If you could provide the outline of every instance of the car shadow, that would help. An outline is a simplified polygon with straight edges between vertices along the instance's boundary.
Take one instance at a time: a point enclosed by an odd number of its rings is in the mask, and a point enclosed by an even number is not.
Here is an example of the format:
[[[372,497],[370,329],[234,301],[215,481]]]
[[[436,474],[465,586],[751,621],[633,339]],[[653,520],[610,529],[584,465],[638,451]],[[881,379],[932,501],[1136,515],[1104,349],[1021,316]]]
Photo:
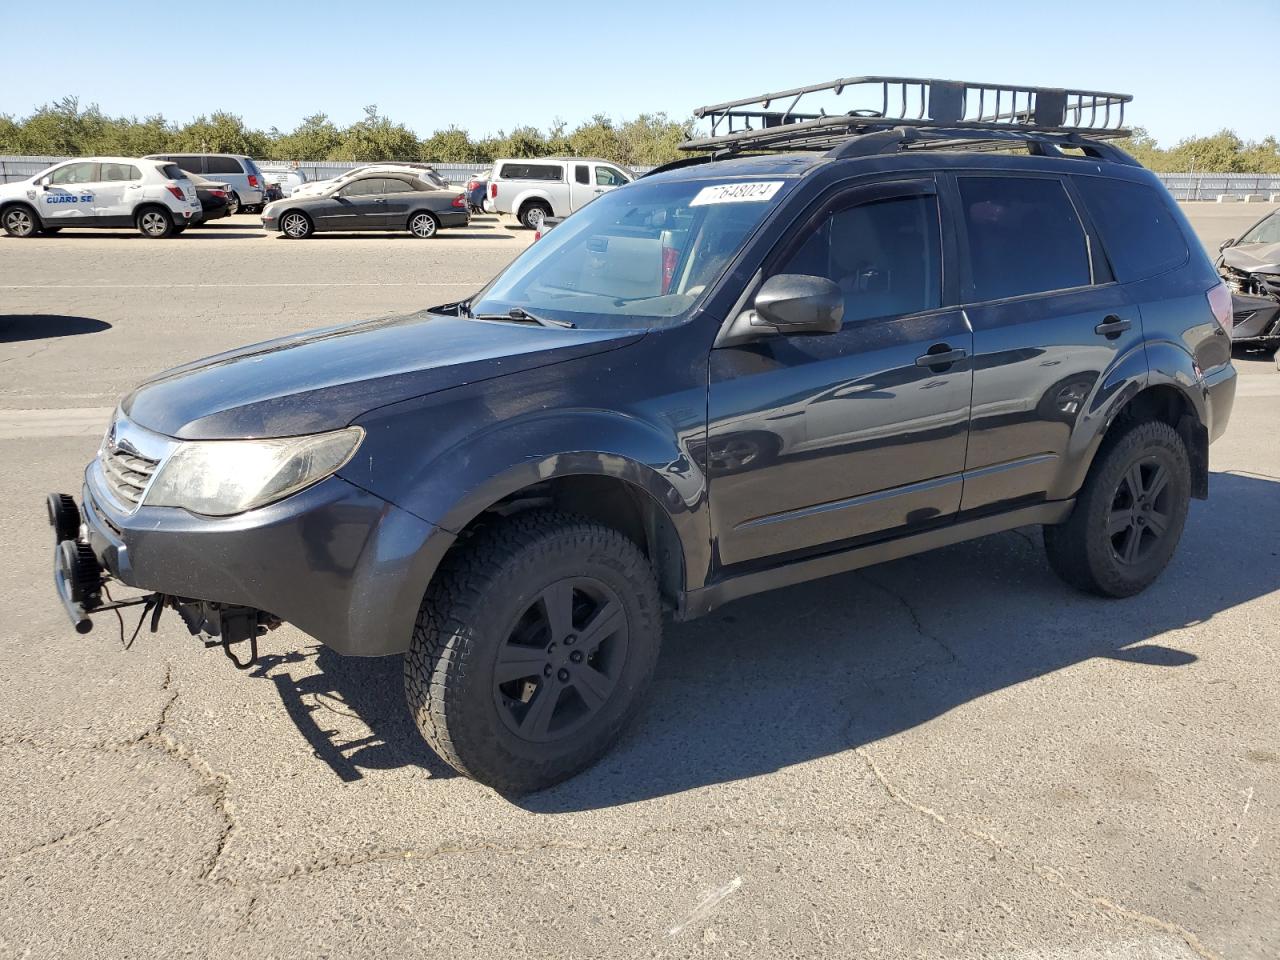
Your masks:
[[[24,315],[0,315],[0,342],[18,342],[37,339],[56,338],[101,332],[111,328],[111,324],[101,320],[86,317],[46,314]]]
[[[304,242],[331,240],[349,240],[354,239],[377,240],[414,240],[422,243],[405,231],[325,231],[310,234]],[[431,238],[431,242],[452,239],[511,240],[516,239],[513,235],[503,234],[472,232],[471,228],[442,228],[435,237]],[[289,242],[298,242],[277,234],[276,239]]]
[[[559,786],[511,801],[532,812],[557,813],[615,806],[770,773],[874,743],[1004,689],[1098,658],[1131,664],[1137,679],[1196,662],[1195,654],[1153,641],[1167,632],[1207,621],[1219,613],[1280,589],[1280,479],[1234,473],[1214,473],[1209,503],[1195,502],[1180,547],[1169,570],[1145,594],[1126,600],[1102,600],[1064,586],[1048,568],[1037,528],[1027,528],[738,601],[696,622],[667,625],[662,659],[644,711],[632,729],[597,765]],[[276,682],[286,707],[319,755],[344,779],[357,777],[359,770],[413,764],[445,777],[450,770],[422,744],[403,704],[399,657],[371,660],[345,659],[319,647],[318,673],[296,682],[269,663],[262,672]],[[310,696],[332,696],[357,715],[374,736],[346,744],[318,735],[317,710],[303,703]],[[1215,562],[1225,541],[1232,544],[1232,563]]]
[[[362,779],[365,771],[414,766],[427,771],[432,778],[450,778],[458,775],[424,743],[408,713],[402,692],[402,662],[400,657],[361,658],[340,656],[321,644],[307,650],[261,657],[250,676],[271,680],[289,717],[320,759],[345,783]],[[290,665],[310,662],[316,670],[297,677],[289,670]]]

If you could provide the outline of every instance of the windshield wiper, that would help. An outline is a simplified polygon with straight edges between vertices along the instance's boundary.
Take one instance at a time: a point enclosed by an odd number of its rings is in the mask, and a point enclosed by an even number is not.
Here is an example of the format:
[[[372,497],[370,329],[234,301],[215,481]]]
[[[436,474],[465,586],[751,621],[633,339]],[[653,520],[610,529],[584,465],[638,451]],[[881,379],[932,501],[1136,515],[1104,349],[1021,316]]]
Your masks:
[[[546,327],[576,329],[576,324],[570,321],[537,316],[519,307],[514,307],[505,314],[473,314],[468,313],[473,319],[486,320],[511,320],[519,322],[533,322]]]

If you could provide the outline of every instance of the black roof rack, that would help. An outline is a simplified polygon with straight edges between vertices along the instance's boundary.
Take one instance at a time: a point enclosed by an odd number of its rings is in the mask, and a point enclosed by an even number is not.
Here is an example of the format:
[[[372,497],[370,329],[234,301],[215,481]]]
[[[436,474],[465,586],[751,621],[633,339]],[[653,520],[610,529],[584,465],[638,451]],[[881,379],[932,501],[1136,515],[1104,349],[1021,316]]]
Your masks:
[[[848,78],[697,108],[695,118],[710,120],[711,135],[685,141],[679,148],[688,151],[713,151],[722,157],[743,152],[787,150],[827,150],[842,156],[909,148],[1002,149],[1014,141],[1058,147],[1102,146],[1095,141],[1131,135],[1124,125],[1124,110],[1132,95],[1096,91],[902,77],[868,76]],[[858,105],[845,113],[797,112],[803,98],[820,93],[846,94]],[[872,150],[857,150],[848,141],[870,133],[897,131]],[[1099,153],[1126,156],[1116,149]]]

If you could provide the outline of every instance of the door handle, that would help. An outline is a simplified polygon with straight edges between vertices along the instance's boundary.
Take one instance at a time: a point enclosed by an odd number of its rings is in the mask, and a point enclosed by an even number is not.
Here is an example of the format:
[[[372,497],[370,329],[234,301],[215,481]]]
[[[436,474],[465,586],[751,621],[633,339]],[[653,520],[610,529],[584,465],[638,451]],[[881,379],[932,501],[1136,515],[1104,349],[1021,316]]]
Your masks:
[[[1111,314],[1095,327],[1093,332],[1111,339],[1115,339],[1122,333],[1131,329],[1131,321]]]
[[[942,372],[938,368],[945,368],[963,359],[968,355],[966,350],[958,348],[952,349],[947,343],[933,345],[924,355],[916,358],[915,365],[922,367],[928,367],[938,372]]]
[[[380,199],[375,199],[371,202],[378,204],[382,204],[387,202],[385,199],[378,198]]]

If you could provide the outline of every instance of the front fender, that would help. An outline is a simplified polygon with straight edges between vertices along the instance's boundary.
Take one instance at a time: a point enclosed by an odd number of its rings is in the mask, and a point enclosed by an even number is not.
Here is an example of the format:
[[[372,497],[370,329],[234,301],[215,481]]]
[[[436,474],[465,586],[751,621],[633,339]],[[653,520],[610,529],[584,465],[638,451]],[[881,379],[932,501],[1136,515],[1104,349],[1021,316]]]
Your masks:
[[[434,480],[405,506],[454,535],[496,502],[528,486],[559,477],[600,476],[618,479],[645,493],[669,519],[679,538],[687,589],[702,585],[709,564],[710,541],[705,510],[706,478],[675,437],[642,420],[603,410],[572,410],[521,418],[475,435],[441,455],[429,472]]]

